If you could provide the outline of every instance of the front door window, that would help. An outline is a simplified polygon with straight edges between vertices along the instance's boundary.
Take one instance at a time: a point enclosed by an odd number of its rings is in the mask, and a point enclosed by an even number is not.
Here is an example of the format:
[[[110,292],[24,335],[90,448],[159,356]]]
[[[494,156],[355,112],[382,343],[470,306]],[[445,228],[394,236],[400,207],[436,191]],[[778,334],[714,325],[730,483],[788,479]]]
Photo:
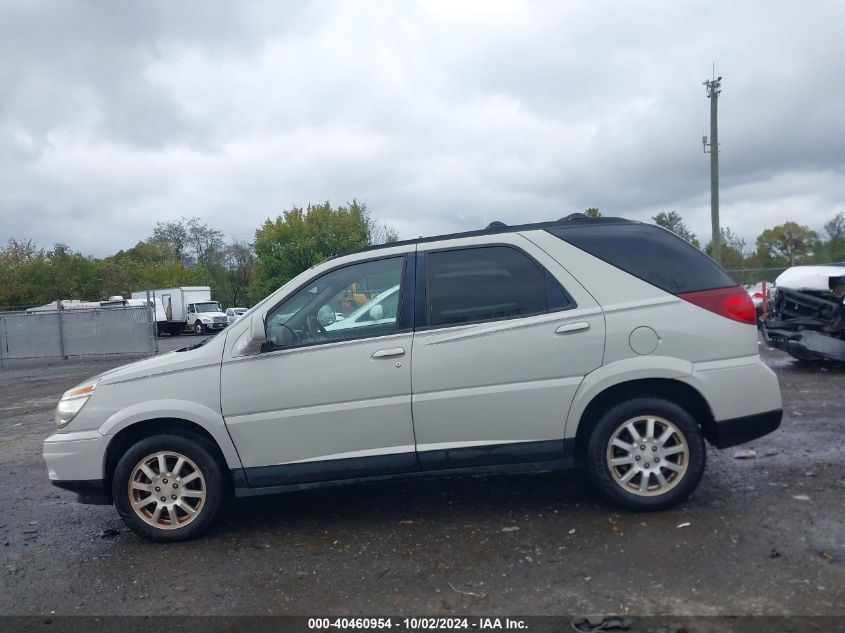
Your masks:
[[[267,341],[272,349],[287,348],[392,334],[399,329],[399,302],[404,264],[404,257],[393,257],[355,264],[331,271],[302,288],[268,313],[265,323]]]

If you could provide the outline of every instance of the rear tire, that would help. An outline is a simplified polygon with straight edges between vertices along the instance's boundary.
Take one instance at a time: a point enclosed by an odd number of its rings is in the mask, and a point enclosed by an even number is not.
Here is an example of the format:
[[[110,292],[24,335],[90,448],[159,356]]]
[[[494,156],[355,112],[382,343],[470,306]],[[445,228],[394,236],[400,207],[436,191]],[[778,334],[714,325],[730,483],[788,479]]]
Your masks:
[[[112,492],[115,505],[123,521],[137,534],[149,540],[163,542],[183,541],[197,537],[207,529],[225,504],[228,489],[221,465],[215,457],[215,447],[207,440],[197,436],[187,437],[179,435],[163,434],[146,438],[131,446],[119,460],[112,478]]]
[[[606,411],[599,419],[589,437],[586,454],[586,465],[592,482],[602,495],[614,503],[631,510],[661,510],[677,505],[688,497],[700,482],[706,464],[706,449],[701,429],[690,413],[676,403],[662,398],[645,396],[636,398],[617,405]]]

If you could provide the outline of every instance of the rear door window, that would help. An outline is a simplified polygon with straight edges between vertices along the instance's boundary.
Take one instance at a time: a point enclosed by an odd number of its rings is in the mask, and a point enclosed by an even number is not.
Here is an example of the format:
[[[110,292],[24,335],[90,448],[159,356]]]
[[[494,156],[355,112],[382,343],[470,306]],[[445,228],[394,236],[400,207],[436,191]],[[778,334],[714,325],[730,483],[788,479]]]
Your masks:
[[[574,302],[555,278],[537,263],[519,250],[505,246],[490,246],[434,252],[427,254],[427,323],[431,326],[451,325],[524,316],[574,307]]]

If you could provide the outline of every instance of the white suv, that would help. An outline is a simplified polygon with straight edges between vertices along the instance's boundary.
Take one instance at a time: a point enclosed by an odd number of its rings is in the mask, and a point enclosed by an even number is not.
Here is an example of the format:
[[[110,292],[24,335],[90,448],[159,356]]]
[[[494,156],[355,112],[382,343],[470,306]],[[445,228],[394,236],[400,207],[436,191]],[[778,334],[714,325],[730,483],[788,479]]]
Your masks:
[[[324,262],[292,279],[219,335],[200,344],[106,372],[63,394],[55,415],[59,431],[45,440],[44,455],[53,484],[77,492],[84,503],[113,503],[130,528],[153,540],[170,541],[193,537],[208,527],[229,496],[252,496],[352,480],[584,466],[598,490],[615,503],[634,510],[663,509],[682,501],[697,487],[705,466],[705,439],[718,449],[733,446],[777,429],[782,416],[777,378],[758,356],[754,307],[748,293],[702,252],[660,227],[615,218],[589,219],[579,214],[554,222],[508,227],[497,223],[485,230],[388,244]],[[394,318],[385,318],[385,310],[331,329],[322,317],[341,305],[377,303],[399,286]]]

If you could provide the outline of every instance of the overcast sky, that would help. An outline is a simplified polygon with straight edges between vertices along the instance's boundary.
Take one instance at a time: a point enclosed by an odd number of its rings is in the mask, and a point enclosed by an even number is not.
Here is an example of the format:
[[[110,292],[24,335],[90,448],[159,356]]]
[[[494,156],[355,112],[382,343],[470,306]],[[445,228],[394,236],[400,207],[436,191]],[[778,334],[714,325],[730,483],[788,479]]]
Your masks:
[[[96,2],[0,0],[0,240],[29,237],[46,246],[59,241],[87,254],[106,255],[149,236],[156,222],[197,215],[234,238],[251,239],[258,224],[292,205],[318,201],[365,200],[376,219],[394,226],[403,238],[482,227],[495,218],[509,223],[548,220],[593,206],[611,214],[646,220],[659,211],[678,210],[701,238],[709,237],[709,157],[702,153],[701,136],[709,130],[709,104],[702,81],[710,76],[712,61],[724,79],[720,107],[722,221],[751,242],[761,229],[793,218],[817,230],[845,204],[845,2],[523,2],[507,0],[250,2]]]

